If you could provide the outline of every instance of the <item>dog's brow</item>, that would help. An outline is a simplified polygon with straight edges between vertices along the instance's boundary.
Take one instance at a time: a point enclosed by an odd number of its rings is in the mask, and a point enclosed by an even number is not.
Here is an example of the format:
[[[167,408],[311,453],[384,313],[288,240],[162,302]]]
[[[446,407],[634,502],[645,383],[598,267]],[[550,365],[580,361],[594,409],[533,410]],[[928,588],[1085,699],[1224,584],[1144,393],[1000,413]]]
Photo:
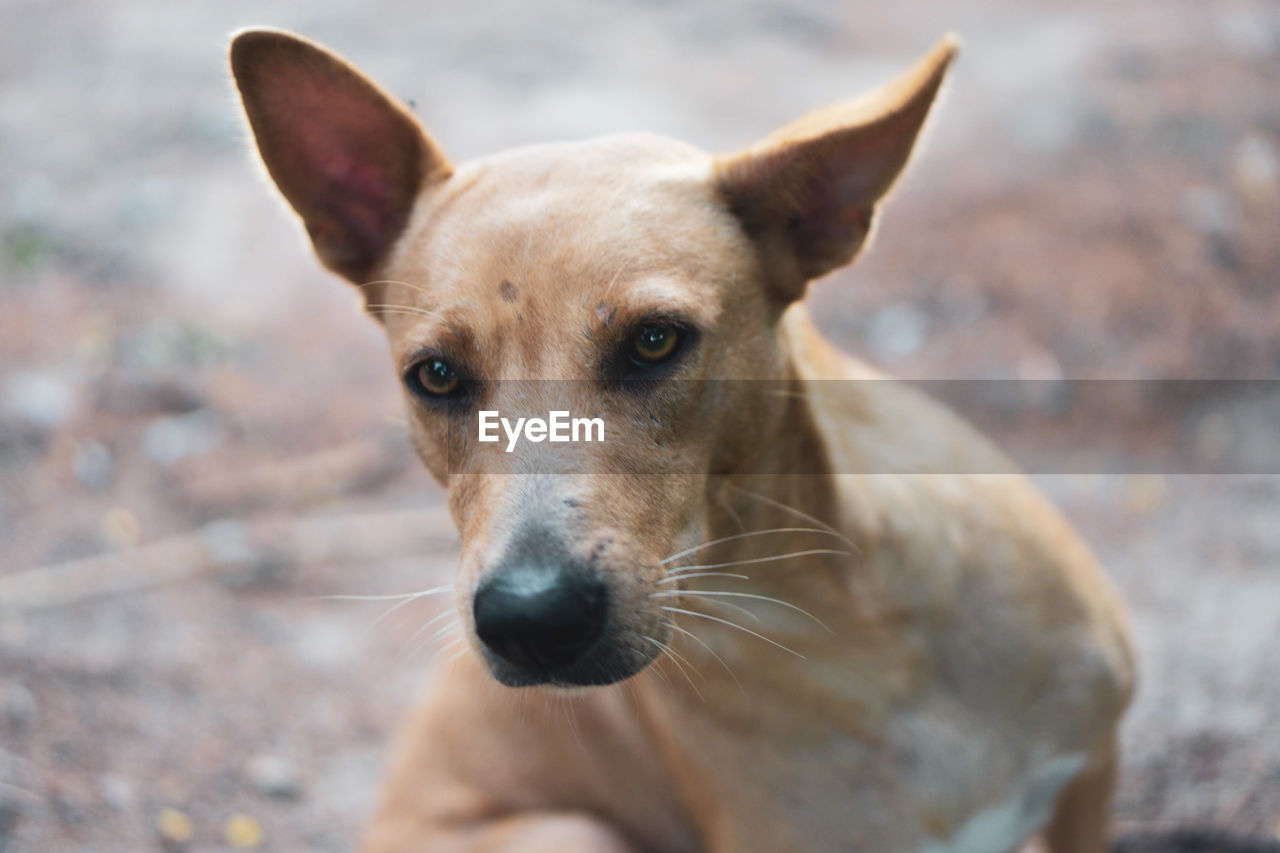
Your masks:
[[[682,284],[659,278],[648,278],[615,288],[613,295],[614,299],[601,303],[596,313],[601,320],[607,318],[605,325],[606,329],[619,313],[635,318],[658,315],[685,317],[703,326],[710,325],[719,313],[719,307],[715,302],[691,291],[687,284]]]
[[[469,354],[475,343],[474,328],[465,314],[452,311],[428,318],[424,318],[412,324],[407,334],[396,336],[400,343],[396,359],[403,370],[425,352],[456,353],[460,355]]]

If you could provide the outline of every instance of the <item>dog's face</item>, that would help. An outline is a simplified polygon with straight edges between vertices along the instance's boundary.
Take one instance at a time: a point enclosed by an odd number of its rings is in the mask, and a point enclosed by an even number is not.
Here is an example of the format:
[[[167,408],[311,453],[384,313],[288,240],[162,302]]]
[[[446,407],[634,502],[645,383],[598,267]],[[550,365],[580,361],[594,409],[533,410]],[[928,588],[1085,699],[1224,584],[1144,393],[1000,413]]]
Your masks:
[[[769,381],[789,376],[777,320],[809,280],[849,261],[866,239],[876,204],[902,169],[955,48],[946,41],[908,74],[863,101],[810,116],[744,153],[719,160],[671,140],[639,135],[516,150],[454,168],[406,110],[343,61],[297,36],[249,30],[232,42],[232,66],[265,163],[278,186],[301,216],[323,263],[362,288],[369,311],[384,324],[407,399],[413,441],[426,466],[444,486],[464,545],[455,594],[469,633],[496,678],[507,685],[612,683],[636,673],[657,656],[669,630],[659,592],[668,556],[705,538],[712,475],[731,473],[763,455],[782,426],[784,406],[768,396]],[[526,442],[508,454],[502,429],[497,443],[480,442],[480,411],[494,411],[513,422],[558,410],[602,420],[604,441],[575,443],[567,460],[553,445]]]
[[[650,661],[667,637],[663,611],[648,600],[663,575],[662,560],[699,529],[707,471],[725,467],[734,449],[725,434],[745,439],[754,401],[714,399],[704,378],[777,375],[781,362],[776,341],[768,332],[773,306],[760,289],[736,287],[756,274],[749,243],[710,190],[707,157],[683,146],[655,138],[629,137],[579,145],[554,145],[513,152],[462,167],[434,191],[425,193],[380,278],[415,285],[381,284],[377,303],[424,309],[432,316],[390,309],[383,317],[407,397],[413,439],[427,465],[446,486],[464,547],[457,582],[463,611],[496,677],[511,685],[550,679],[563,684],[603,683],[626,677]],[[487,448],[478,441],[478,411],[495,411],[511,420],[559,411],[602,419],[604,442],[581,442],[569,448],[525,441],[506,454],[507,436]],[[722,383],[721,392],[747,391],[750,383]]]

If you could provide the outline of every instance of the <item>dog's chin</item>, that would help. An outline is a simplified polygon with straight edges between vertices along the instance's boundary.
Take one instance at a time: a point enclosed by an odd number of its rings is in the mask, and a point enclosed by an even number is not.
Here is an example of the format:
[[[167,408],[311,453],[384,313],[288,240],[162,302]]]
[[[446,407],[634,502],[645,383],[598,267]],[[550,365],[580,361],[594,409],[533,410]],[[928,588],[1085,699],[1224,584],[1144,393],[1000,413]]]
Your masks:
[[[598,649],[585,658],[570,665],[552,668],[518,665],[505,660],[484,649],[482,655],[492,677],[502,685],[513,688],[542,686],[568,690],[605,686],[625,681],[645,669],[654,659],[655,655],[647,655],[633,649],[615,647]]]

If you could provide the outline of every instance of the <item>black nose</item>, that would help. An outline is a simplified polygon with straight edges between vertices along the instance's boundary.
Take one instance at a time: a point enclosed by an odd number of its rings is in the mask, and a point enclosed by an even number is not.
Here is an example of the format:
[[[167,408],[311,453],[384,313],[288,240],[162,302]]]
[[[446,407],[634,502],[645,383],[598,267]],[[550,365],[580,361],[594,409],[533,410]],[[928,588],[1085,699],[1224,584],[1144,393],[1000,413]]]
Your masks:
[[[587,574],[555,568],[521,567],[505,570],[483,581],[475,593],[473,611],[477,634],[490,650],[507,661],[520,666],[553,669],[579,661],[602,632],[606,617],[607,591],[602,581]]]

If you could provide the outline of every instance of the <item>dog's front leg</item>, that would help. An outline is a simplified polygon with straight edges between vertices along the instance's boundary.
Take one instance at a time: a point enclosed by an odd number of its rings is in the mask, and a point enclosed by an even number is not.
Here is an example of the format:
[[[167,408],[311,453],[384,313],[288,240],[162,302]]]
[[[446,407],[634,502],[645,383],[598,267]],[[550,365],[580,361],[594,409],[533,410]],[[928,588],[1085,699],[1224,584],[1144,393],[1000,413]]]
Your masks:
[[[617,688],[599,688],[574,697],[534,688],[519,690],[497,686],[474,655],[465,655],[437,675],[420,705],[410,713],[391,751],[391,764],[378,808],[365,833],[361,853],[446,853],[450,851],[547,851],[554,853],[640,853],[645,850],[686,851],[702,849],[642,728],[638,724],[635,700]]]
[[[1053,817],[1044,834],[1049,853],[1100,853],[1105,850],[1117,774],[1117,749],[1112,741],[1092,764],[1060,794]]]

